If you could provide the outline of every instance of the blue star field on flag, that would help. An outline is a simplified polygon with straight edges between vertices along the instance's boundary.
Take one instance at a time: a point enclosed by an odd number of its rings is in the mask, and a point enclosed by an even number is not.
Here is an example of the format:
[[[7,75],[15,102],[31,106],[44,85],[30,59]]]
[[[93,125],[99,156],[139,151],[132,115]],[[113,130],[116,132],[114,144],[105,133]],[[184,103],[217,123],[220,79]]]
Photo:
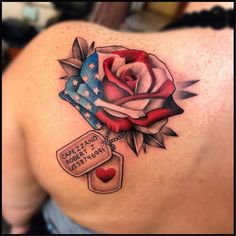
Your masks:
[[[75,75],[71,77],[66,83],[65,90],[59,93],[59,96],[63,99],[67,101],[77,109],[81,114],[89,123],[94,129],[102,129],[103,123],[97,119],[95,114],[101,109],[93,103],[99,98],[102,98],[101,88],[103,83],[99,80],[98,69],[98,54],[94,53],[86,59],[82,66],[81,70],[80,75]]]

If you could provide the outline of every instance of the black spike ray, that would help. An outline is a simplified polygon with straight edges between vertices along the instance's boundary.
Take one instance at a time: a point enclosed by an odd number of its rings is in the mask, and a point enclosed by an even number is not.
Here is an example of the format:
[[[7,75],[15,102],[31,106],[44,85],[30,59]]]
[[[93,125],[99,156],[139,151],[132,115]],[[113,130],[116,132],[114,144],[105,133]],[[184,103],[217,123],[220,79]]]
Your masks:
[[[191,80],[187,81],[183,81],[179,82],[180,87],[182,88],[186,88],[200,81],[201,80]]]
[[[146,144],[160,148],[164,148],[165,149],[164,141],[163,136],[159,133],[157,133],[153,135],[144,135],[144,141]]]
[[[184,91],[182,90],[177,92],[179,92],[179,97],[182,99],[187,99],[191,97],[197,96],[198,94],[187,91]]]
[[[162,133],[168,136],[178,137],[178,134],[170,128],[166,126],[164,126],[161,131],[162,131]]]

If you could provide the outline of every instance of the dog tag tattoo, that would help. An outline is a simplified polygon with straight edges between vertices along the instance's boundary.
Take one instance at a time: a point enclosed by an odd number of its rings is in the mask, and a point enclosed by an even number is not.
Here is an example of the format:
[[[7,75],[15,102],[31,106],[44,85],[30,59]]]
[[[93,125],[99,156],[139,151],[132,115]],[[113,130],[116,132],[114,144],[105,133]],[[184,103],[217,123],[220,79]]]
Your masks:
[[[93,129],[70,143],[59,149],[56,153],[57,159],[60,165],[66,172],[75,177],[87,176],[88,185],[88,189],[95,193],[112,193],[120,190],[122,186],[124,162],[129,158],[122,153],[119,153],[117,142],[122,140],[122,145],[132,150],[135,156],[146,153],[148,147],[162,148],[166,149],[165,142],[166,136],[178,137],[174,130],[167,126],[169,120],[185,112],[176,102],[175,100],[188,99],[198,94],[188,91],[189,87],[200,81],[198,80],[179,81],[176,85],[172,75],[166,64],[155,55],[141,50],[128,48],[114,45],[110,46],[96,47],[94,42],[89,46],[85,39],[77,37],[73,43],[71,55],[66,59],[59,60],[60,64],[66,73],[62,78],[61,82],[65,81],[65,87],[59,94],[60,98],[67,102],[79,112],[78,118],[83,117]],[[113,138],[109,139],[110,133]],[[100,134],[106,132],[104,136]]]
[[[59,162],[63,169],[73,176],[77,177],[81,176],[100,165],[108,160],[112,157],[112,154],[110,146],[104,143],[104,137],[96,131],[90,131],[79,138],[68,144],[64,147],[57,151],[57,157]]]
[[[88,173],[88,188],[92,191],[98,193],[112,193],[118,191],[122,186],[123,166],[123,156],[118,153],[114,152],[112,153],[112,157],[111,159],[95,169]]]

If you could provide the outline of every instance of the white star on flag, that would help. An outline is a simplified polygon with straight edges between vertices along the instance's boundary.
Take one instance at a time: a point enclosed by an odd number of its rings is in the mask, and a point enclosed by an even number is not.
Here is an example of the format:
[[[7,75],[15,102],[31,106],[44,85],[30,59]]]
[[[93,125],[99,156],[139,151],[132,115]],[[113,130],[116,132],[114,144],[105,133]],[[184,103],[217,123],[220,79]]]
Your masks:
[[[96,128],[99,129],[103,128],[102,127],[102,125],[100,124],[96,124]]]
[[[91,111],[92,107],[90,103],[88,103],[85,107],[86,109]]]
[[[67,95],[68,94],[67,90],[64,90],[64,94]]]
[[[75,86],[79,83],[78,82],[77,80],[73,80],[72,84],[73,82],[73,86],[74,84]]]
[[[89,81],[88,80],[88,76],[84,76],[82,77],[85,82]]]
[[[95,94],[98,94],[98,92],[101,91],[97,88],[99,87],[95,87],[93,90]]]
[[[90,94],[89,91],[85,90],[83,94],[87,97],[89,97]]]
[[[99,80],[99,75],[97,74],[96,73],[95,78]]]
[[[96,66],[92,63],[88,65],[91,70]]]
[[[74,98],[75,100],[79,101],[80,97],[77,95],[75,95]]]
[[[86,114],[85,112],[85,117],[88,118],[90,118],[90,114],[87,112]]]

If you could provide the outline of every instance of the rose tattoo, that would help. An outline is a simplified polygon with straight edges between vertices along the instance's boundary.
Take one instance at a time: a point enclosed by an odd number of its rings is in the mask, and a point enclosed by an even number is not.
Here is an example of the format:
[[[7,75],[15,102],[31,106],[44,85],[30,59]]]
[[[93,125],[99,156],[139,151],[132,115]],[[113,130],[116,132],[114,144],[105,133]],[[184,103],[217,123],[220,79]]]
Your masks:
[[[179,114],[183,113],[183,109],[177,105],[172,96],[176,89],[173,77],[164,62],[163,62],[154,55],[141,50],[127,48],[120,46],[94,47],[94,42],[88,47],[87,41],[81,38],[75,38],[72,49],[73,57],[63,60],[59,60],[60,64],[67,73],[67,76],[61,78],[66,80],[65,89],[59,94],[61,98],[67,101],[79,111],[80,113],[95,130],[100,130],[105,127],[107,130],[104,143],[110,146],[114,154],[115,149],[115,145],[112,143],[124,137],[131,149],[138,155],[142,147],[146,153],[146,145],[149,145],[161,148],[165,148],[163,134],[173,136],[178,136],[172,129],[166,126],[169,118]],[[108,141],[109,132],[117,133],[119,136],[113,140]],[[100,169],[96,171],[98,177],[98,173],[106,174],[106,171]],[[191,94],[182,90],[182,98],[186,98],[183,94]],[[191,85],[186,84],[181,87],[185,88]],[[198,81],[191,81],[187,83],[193,84]],[[115,176],[116,170],[110,170]],[[99,179],[110,179],[104,176]],[[120,157],[119,153],[115,155]],[[83,173],[86,173],[86,169]]]

